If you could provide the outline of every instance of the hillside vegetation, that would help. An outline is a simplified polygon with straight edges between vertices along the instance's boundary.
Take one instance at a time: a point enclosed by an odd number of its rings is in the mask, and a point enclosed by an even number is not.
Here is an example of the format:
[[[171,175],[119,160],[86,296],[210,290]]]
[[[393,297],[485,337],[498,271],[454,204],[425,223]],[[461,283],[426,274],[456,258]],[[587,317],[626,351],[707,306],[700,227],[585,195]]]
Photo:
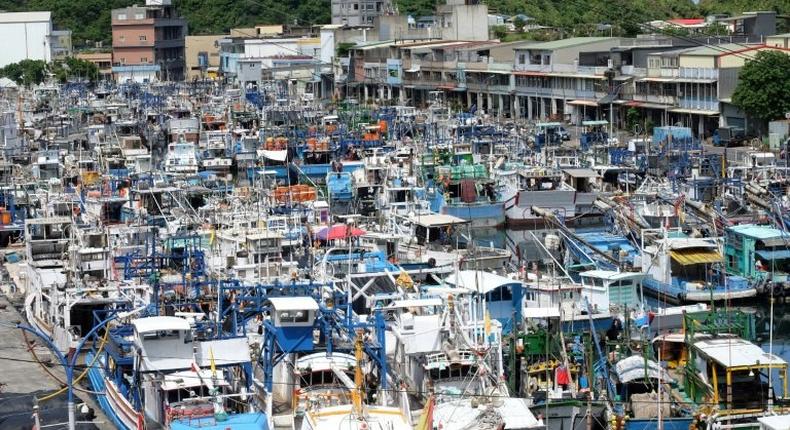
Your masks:
[[[790,15],[790,0],[703,0],[696,6],[689,0],[486,0],[493,12],[507,15],[524,14],[534,19],[532,23],[559,28],[567,35],[588,34],[594,31],[598,23],[612,24],[612,33],[616,35],[634,35],[638,30],[637,23],[651,20],[678,17],[700,17],[713,13],[737,13],[750,10],[773,10]],[[294,23],[306,25],[326,23],[330,21],[329,0],[173,0],[188,22],[190,34],[226,33],[230,28],[265,24]],[[0,9],[8,11],[52,10],[56,27],[72,29],[74,46],[92,46],[97,40],[108,44],[110,39],[110,9],[135,4],[143,4],[145,0],[0,0]],[[431,14],[436,0],[396,0],[400,12],[417,16]]]

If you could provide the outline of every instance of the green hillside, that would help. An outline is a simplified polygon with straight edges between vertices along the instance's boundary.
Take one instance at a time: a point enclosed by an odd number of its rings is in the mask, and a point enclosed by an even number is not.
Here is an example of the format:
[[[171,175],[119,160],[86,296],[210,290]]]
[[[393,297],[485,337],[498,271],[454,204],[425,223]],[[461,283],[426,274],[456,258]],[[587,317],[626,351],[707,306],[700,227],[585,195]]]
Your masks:
[[[534,22],[543,25],[562,28],[566,34],[587,34],[598,23],[612,23],[616,34],[633,34],[637,29],[635,23],[673,17],[699,17],[719,12],[736,13],[748,10],[773,10],[790,15],[790,0],[702,0],[699,6],[688,0],[488,0],[489,8],[497,13],[510,15],[521,14],[534,18]],[[317,24],[330,22],[329,0],[174,0],[175,5],[188,20],[190,34],[206,34],[224,32],[233,27],[280,23]],[[9,11],[52,10],[56,26],[74,31],[74,43],[77,47],[89,45],[96,41],[110,42],[110,9],[134,4],[142,4],[145,0],[0,0],[0,9]],[[396,0],[401,13],[416,15],[430,15],[436,0]]]
[[[200,34],[223,33],[234,27],[251,26],[257,24],[273,24],[286,23],[313,24],[328,23],[330,19],[329,0],[173,0],[175,4],[187,19],[190,34]],[[0,0],[0,10],[11,11],[42,10],[52,10],[55,24],[58,28],[72,29],[73,33],[73,42],[76,47],[90,45],[97,41],[104,41],[107,45],[111,39],[110,9],[137,4],[144,4],[146,0]]]

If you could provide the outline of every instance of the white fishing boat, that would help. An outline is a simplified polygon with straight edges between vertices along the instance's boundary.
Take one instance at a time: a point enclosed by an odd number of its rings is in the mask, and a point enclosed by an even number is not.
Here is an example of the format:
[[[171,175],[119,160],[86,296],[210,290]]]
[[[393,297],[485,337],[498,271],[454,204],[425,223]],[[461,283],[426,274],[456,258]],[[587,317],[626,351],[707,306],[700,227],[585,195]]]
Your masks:
[[[189,175],[196,174],[198,170],[198,164],[195,144],[186,140],[183,134],[177,142],[168,144],[168,150],[165,157],[164,164],[165,171],[169,174],[182,175]]]

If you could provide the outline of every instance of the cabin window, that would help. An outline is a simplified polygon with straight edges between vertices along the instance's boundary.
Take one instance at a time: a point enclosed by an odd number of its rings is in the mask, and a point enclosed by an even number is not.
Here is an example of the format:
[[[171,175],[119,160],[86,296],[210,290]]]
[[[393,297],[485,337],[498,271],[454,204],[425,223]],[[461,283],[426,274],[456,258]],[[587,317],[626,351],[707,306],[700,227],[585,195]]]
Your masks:
[[[512,293],[510,287],[499,287],[492,291],[487,294],[487,301],[512,301]]]
[[[293,311],[282,311],[279,315],[281,323],[304,323],[308,322],[309,318],[309,312],[305,310],[295,310]]]
[[[178,339],[180,336],[180,331],[176,330],[158,330],[160,331],[145,333],[141,336],[144,340],[167,339]]]

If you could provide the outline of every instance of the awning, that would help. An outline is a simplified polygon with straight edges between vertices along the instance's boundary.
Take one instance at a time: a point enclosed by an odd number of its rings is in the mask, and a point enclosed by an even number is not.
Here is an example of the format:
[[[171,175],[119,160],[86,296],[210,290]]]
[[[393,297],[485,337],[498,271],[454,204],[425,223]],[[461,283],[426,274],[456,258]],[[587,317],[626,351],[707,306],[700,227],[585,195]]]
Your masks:
[[[415,72],[419,72],[420,70],[420,65],[414,65],[414,66],[404,71],[405,72],[413,73]]]
[[[572,105],[578,105],[596,107],[599,105],[594,101],[580,100],[579,100],[574,100],[567,102],[567,104]]]
[[[671,257],[678,263],[682,265],[703,264],[707,264],[721,262],[723,258],[721,254],[715,250],[701,249],[703,250],[695,249],[682,249],[680,250],[674,250],[670,252]]]
[[[617,94],[608,94],[596,102],[600,105],[608,104],[613,102],[617,97]]]
[[[270,150],[258,150],[259,155],[271,160],[278,161],[282,162],[286,160],[287,154],[287,150],[274,151]]]
[[[777,237],[772,237],[761,239],[760,238],[760,242],[766,247],[777,247],[784,248],[790,246],[790,236],[784,235]]]
[[[597,172],[591,169],[587,168],[569,168],[562,171],[571,177],[576,178],[598,178],[601,176]]]
[[[769,261],[786,259],[790,259],[790,249],[779,249],[775,250],[756,250],[756,254],[761,258]]]
[[[708,116],[714,115],[718,115],[719,113],[718,111],[706,110],[689,109],[683,108],[673,108],[668,111],[675,113],[681,113],[694,114]]]

